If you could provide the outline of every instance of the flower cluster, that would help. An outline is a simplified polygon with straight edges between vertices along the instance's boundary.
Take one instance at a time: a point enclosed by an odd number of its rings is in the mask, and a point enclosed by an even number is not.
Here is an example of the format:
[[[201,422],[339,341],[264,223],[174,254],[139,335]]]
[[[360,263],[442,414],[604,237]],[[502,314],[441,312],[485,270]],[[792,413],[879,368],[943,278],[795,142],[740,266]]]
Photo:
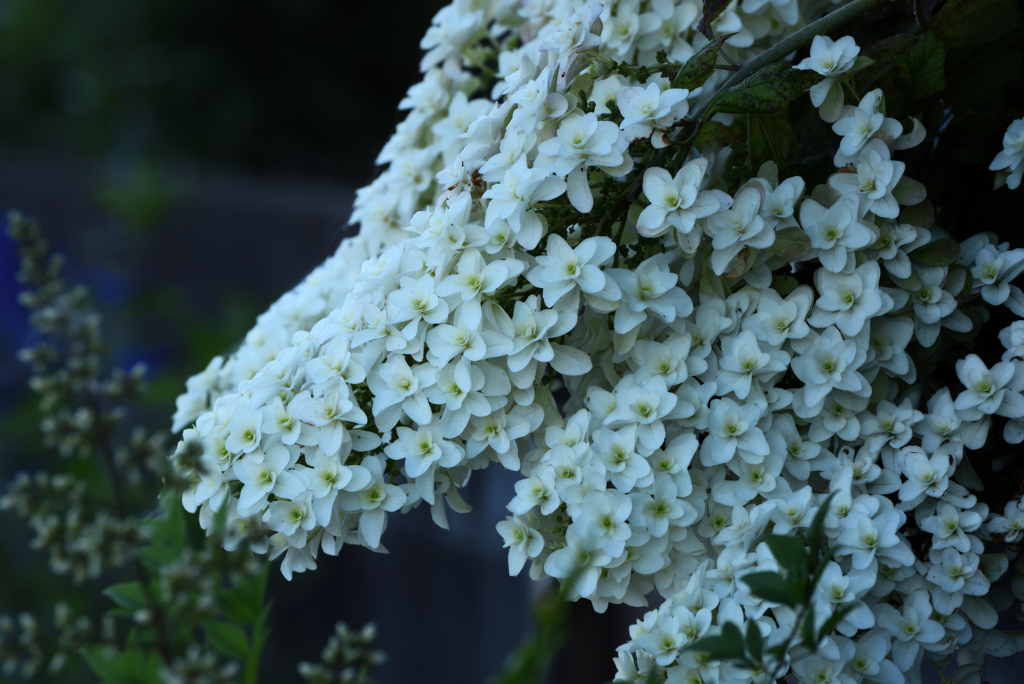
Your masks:
[[[800,682],[914,681],[923,656],[939,660],[957,650],[961,666],[1018,650],[1017,638],[997,630],[990,585],[1008,570],[1008,558],[985,550],[996,534],[1016,540],[1024,523],[1017,501],[995,516],[977,499],[978,480],[966,455],[984,446],[995,428],[1012,444],[1024,440],[1024,323],[1015,322],[999,334],[1008,352],[1000,361],[963,353],[947,383],[918,381],[918,374],[1002,307],[1024,317],[1024,293],[1010,282],[1024,269],[1024,251],[979,235],[959,244],[934,224],[924,188],[895,156],[925,139],[924,126],[888,118],[882,89],[867,91],[856,105],[844,103],[842,80],[858,68],[854,39],[816,38],[799,70],[818,73],[809,97],[838,137],[837,171],[813,186],[770,161],[736,179],[728,146],[697,147],[677,134],[699,125],[723,78],[716,74],[691,88],[634,65],[688,59],[712,44],[695,31],[699,10],[692,2],[620,2],[455,3],[439,12],[423,43],[425,77],[404,102],[413,111],[382,154],[390,169],[360,194],[357,268],[333,282],[310,329],[293,317],[289,342],[256,372],[220,394],[217,365],[196,383],[184,421],[212,399],[178,447],[203,449],[182,502],[208,528],[225,506],[229,530],[282,562],[284,575],[313,568],[319,551],[335,555],[346,542],[380,550],[389,515],[427,503],[437,524],[446,526],[447,509],[468,510],[459,493],[473,472],[495,462],[523,474],[498,530],[509,550],[509,572],[562,579],[575,599],[643,606],[654,590],[667,600],[635,626],[618,656],[619,682],[641,681],[654,669],[667,682],[753,681],[755,673],[735,671],[685,648],[728,622],[754,622],[769,644],[782,643],[798,618],[791,609],[753,595],[741,578],[750,572],[779,569],[763,536],[804,532],[830,493],[824,533],[832,554],[812,608],[818,625],[848,609],[816,655],[793,650],[782,663]],[[817,10],[797,1],[733,3],[712,22],[724,54],[747,60]],[[478,84],[469,69],[489,56],[499,63],[491,99],[469,99]]]
[[[989,170],[997,171],[997,187],[1003,183],[1010,189],[1018,188],[1024,175],[1024,118],[1012,121],[1003,137],[1003,150],[999,152],[989,166]]]

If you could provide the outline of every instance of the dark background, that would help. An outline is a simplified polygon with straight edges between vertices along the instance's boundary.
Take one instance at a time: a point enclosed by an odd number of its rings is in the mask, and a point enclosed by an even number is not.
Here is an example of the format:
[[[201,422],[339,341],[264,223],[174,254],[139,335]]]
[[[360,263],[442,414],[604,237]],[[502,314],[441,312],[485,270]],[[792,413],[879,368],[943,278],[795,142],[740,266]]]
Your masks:
[[[105,318],[106,335],[116,364],[148,363],[153,384],[137,417],[155,428],[166,426],[185,378],[240,341],[261,311],[333,251],[345,233],[354,190],[374,177],[374,159],[400,118],[396,104],[418,78],[419,42],[440,0],[375,3],[332,2],[328,0],[174,0],[0,0],[0,208],[38,217],[58,249],[68,255],[68,278],[89,285]],[[320,568],[286,583],[272,564],[272,635],[264,653],[262,682],[295,681],[298,661],[315,660],[338,619],[356,627],[375,619],[389,662],[376,672],[379,682],[483,682],[530,629],[529,604],[537,587],[525,577],[511,579],[495,525],[512,493],[513,474],[490,470],[465,495],[477,509],[471,516],[453,516],[450,534],[432,526],[427,509],[393,517],[385,539],[390,556],[347,547],[339,558],[321,557]],[[34,400],[24,387],[28,372],[14,360],[14,352],[30,338],[24,314],[16,303],[14,243],[0,235],[0,488],[18,471],[61,470],[69,464],[40,448]],[[11,514],[0,513],[0,613],[34,612],[46,627],[58,599],[95,614],[112,606],[99,592],[110,580],[102,577],[79,590],[48,572],[45,556],[29,549],[26,527]],[[80,664],[70,669],[62,681],[93,680]],[[596,659],[610,668],[611,646]]]

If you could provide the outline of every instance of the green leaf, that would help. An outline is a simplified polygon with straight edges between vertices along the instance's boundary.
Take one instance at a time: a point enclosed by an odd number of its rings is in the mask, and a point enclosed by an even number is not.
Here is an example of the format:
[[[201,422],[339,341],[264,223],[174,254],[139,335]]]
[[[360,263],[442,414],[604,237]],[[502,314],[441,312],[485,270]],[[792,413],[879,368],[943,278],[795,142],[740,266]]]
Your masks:
[[[226,618],[230,621],[247,625],[251,625],[257,620],[263,606],[265,590],[269,568],[269,563],[265,563],[261,572],[253,576],[247,577],[232,587],[218,590],[215,594],[219,605]]]
[[[915,261],[930,266],[947,266],[951,264],[959,257],[960,249],[959,243],[951,238],[941,238],[910,252],[909,256]]]
[[[750,591],[754,596],[771,602],[794,607],[798,603],[791,591],[784,577],[778,573],[765,571],[746,574],[739,579],[750,587]]]
[[[717,661],[740,659],[745,659],[742,638],[738,641],[730,641],[723,636],[713,636],[701,639],[687,646],[685,650],[695,651],[707,654],[708,660]]]
[[[739,137],[731,130],[722,123],[715,121],[706,121],[702,125],[700,130],[694,140],[693,147],[698,151],[707,148],[714,148],[716,143],[720,142],[724,146],[729,146],[734,148],[744,145]]]
[[[760,664],[763,659],[763,639],[756,622],[752,620],[747,623],[746,638],[746,648],[754,662]]]
[[[701,17],[696,28],[703,35],[710,40],[712,37],[710,30],[710,26],[728,6],[732,0],[705,0]]]
[[[811,609],[807,609],[801,625],[801,635],[804,645],[812,649],[812,651],[816,651],[817,647],[817,636],[815,630],[815,610]]]
[[[739,84],[721,93],[705,115],[709,117],[714,113],[768,113],[782,110],[792,101],[804,94],[808,89],[824,78],[816,72],[791,68],[782,63],[774,63],[755,73]]]
[[[719,53],[726,41],[735,34],[729,33],[717,37],[709,42],[689,58],[681,67],[672,81],[672,88],[683,88],[692,90],[703,85],[714,71]]]
[[[778,535],[768,535],[765,540],[778,563],[789,572],[794,573],[806,570],[808,559],[808,553],[803,541],[794,537]]]
[[[930,28],[943,43],[950,47],[958,47],[974,44],[988,44],[1010,31],[1020,22],[1021,12],[1019,4],[1013,0],[947,0],[930,23]]]
[[[834,497],[834,493],[830,493],[820,505],[812,522],[808,530],[807,538],[809,547],[812,554],[812,567],[817,565],[818,551],[821,544],[825,520],[830,510],[830,504]]]
[[[144,592],[139,581],[132,581],[113,585],[104,589],[102,593],[113,601],[117,606],[134,611],[147,607],[147,603]]]
[[[786,275],[775,274],[773,275],[771,287],[780,295],[784,297],[787,296],[799,286],[799,282],[795,277]]]
[[[835,614],[830,617],[821,627],[816,638],[818,642],[824,637],[831,634],[842,619],[853,610],[854,605],[844,605],[839,607]]]
[[[158,672],[162,662],[156,652],[146,652],[139,648],[135,648],[120,652],[108,645],[90,645],[82,648],[80,652],[90,669],[105,684],[159,684]]]
[[[926,199],[921,202],[913,206],[907,207],[901,207],[899,218],[899,223],[912,225],[913,226],[928,229],[933,225],[935,216],[934,208],[930,200]]]
[[[211,622],[203,623],[208,646],[215,649],[229,658],[245,662],[249,653],[248,639],[244,631],[238,626],[224,622]]]
[[[780,230],[776,232],[774,243],[767,250],[791,262],[800,259],[808,253],[811,248],[811,241],[806,232],[798,226],[791,226]]]
[[[904,61],[897,63],[901,70],[896,79],[896,86],[905,86],[912,100],[919,100],[941,91],[945,86],[945,50],[941,41],[930,31],[920,37],[919,41]]]
[[[891,36],[865,48],[863,53],[873,59],[874,63],[866,67],[856,78],[857,89],[863,92],[879,86],[885,92],[888,116],[897,118],[911,113],[912,103],[941,91],[945,86],[945,49],[941,41],[931,32],[921,34],[914,32]]]

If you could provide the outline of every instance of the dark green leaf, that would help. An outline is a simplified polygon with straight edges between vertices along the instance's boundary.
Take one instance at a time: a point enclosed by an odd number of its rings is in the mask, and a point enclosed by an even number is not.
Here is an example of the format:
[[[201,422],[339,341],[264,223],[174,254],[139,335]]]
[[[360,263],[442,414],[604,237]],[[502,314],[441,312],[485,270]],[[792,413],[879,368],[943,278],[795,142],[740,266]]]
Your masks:
[[[803,541],[794,537],[778,535],[768,535],[766,541],[774,557],[782,567],[791,572],[799,572],[805,569],[808,559],[808,554]]]
[[[102,593],[113,601],[117,606],[135,611],[147,607],[147,602],[141,584],[137,581],[132,582],[127,582],[113,585],[104,589]]]
[[[696,28],[703,35],[710,40],[712,37],[710,30],[710,26],[728,6],[732,0],[705,0],[701,17]]]
[[[817,649],[817,636],[815,632],[815,612],[812,607],[806,610],[801,626],[801,635],[804,645],[812,649],[812,651]]]
[[[812,560],[813,564],[817,566],[817,553],[821,543],[825,520],[830,510],[830,507],[834,494],[829,494],[827,498],[821,503],[817,512],[809,528],[807,538],[809,547],[813,555]]]
[[[248,655],[249,649],[248,639],[244,631],[238,626],[224,622],[206,622],[204,626],[208,646],[215,649],[229,658],[241,661],[245,661]]]
[[[725,41],[736,34],[722,34],[709,42],[689,58],[682,66],[672,81],[672,87],[692,90],[703,85],[713,72],[717,61],[718,55],[723,46]]]
[[[913,226],[928,229],[933,225],[935,216],[934,212],[934,208],[930,200],[926,199],[921,202],[913,206],[907,207],[901,207],[899,218],[899,223],[912,225]]]
[[[743,143],[730,129],[720,122],[714,121],[705,121],[702,126],[693,143],[694,149],[700,151],[706,148],[714,148],[716,143],[719,142],[724,146],[729,146],[735,148],[741,146]]]
[[[746,574],[739,579],[748,585],[752,594],[756,597],[775,603],[791,606],[795,606],[798,602],[793,595],[785,579],[780,574],[766,571]]]
[[[723,636],[713,636],[701,639],[687,646],[685,650],[695,651],[707,654],[709,660],[716,661],[738,659],[745,659],[745,654],[742,640],[731,642]]]
[[[774,243],[767,249],[788,261],[795,261],[806,255],[811,248],[811,242],[809,237],[803,229],[798,226],[791,226],[780,230],[776,232]]]
[[[756,621],[752,620],[747,623],[746,640],[746,646],[752,660],[756,663],[761,664],[763,657],[763,639],[759,629],[758,629]]]
[[[155,684],[159,683],[158,672],[161,662],[158,656],[153,652],[146,652],[138,648],[120,652],[111,646],[101,645],[90,645],[82,648],[80,652],[91,670],[105,684]]]
[[[254,623],[257,619],[263,606],[264,594],[269,568],[269,563],[265,563],[263,569],[259,574],[247,577],[237,584],[229,588],[218,590],[216,594],[218,603],[226,618],[231,621],[248,625]]]
[[[768,113],[782,110],[792,101],[804,94],[808,89],[820,81],[823,77],[815,72],[790,68],[784,64],[776,63],[768,66],[755,73],[739,84],[723,92],[709,109],[707,116],[717,112],[734,113]]]
[[[739,627],[736,623],[727,620],[722,627],[722,637],[723,637],[731,642],[736,642],[741,643],[743,640],[743,635]]]
[[[784,297],[788,295],[796,289],[799,285],[799,281],[794,276],[782,275],[777,274],[773,275],[771,287],[780,295]]]
[[[910,252],[910,256],[914,261],[931,266],[947,266],[951,264],[959,257],[960,247],[956,240],[949,238],[941,238]]]
[[[892,36],[867,47],[864,52],[873,59],[874,63],[866,67],[857,77],[857,87],[862,92],[875,87],[881,87],[886,95],[887,115],[897,117],[911,113],[911,103],[941,91],[945,86],[945,50],[941,41],[931,32],[920,34],[915,32]]]
[[[822,626],[817,636],[818,642],[822,638],[831,634],[842,619],[853,610],[854,605],[844,605],[839,607],[835,614],[830,617]]]
[[[1013,0],[947,0],[930,23],[930,29],[948,47],[957,47],[974,44],[987,44],[1010,31],[1020,22],[1021,14],[1019,4]]]

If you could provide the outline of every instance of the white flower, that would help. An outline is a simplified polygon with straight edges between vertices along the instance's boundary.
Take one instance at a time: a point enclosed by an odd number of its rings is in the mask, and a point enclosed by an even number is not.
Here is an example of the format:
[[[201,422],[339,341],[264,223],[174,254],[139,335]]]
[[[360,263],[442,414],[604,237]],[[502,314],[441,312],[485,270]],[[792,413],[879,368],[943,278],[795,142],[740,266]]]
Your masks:
[[[619,126],[625,133],[628,140],[650,137],[655,129],[664,130],[670,127],[674,122],[687,114],[688,106],[686,101],[689,91],[685,89],[670,89],[662,91],[657,83],[649,82],[646,89],[639,87],[628,87],[620,89],[617,96],[617,104],[623,119]],[[665,147],[665,141],[662,135],[656,135],[650,139],[654,148]]]
[[[667,255],[661,254],[645,260],[633,270],[619,269],[606,269],[605,275],[613,279],[622,291],[623,301],[615,312],[614,323],[615,332],[622,335],[634,330],[646,320],[648,311],[654,314],[667,323],[673,322],[677,318],[689,315],[693,310],[692,302],[686,292],[673,286],[678,282],[678,275],[669,270]]]
[[[762,198],[762,189],[749,187],[738,192],[730,209],[709,216],[706,221],[705,232],[712,237],[711,267],[717,276],[725,273],[735,258],[745,249],[763,249],[769,247],[774,243],[775,235],[771,229],[767,228],[760,214]]]
[[[530,527],[520,518],[513,516],[497,523],[497,530],[504,540],[504,548],[509,548],[509,574],[513,576],[518,575],[524,566],[527,559],[538,557],[544,547],[544,539],[537,530]]]
[[[793,67],[797,69],[812,70],[826,77],[810,89],[810,95],[813,106],[821,108],[823,120],[830,122],[837,119],[843,104],[843,89],[836,81],[836,77],[848,71],[853,65],[860,50],[851,36],[845,36],[834,42],[827,36],[817,35],[811,42],[810,56]]]
[[[989,170],[996,171],[1006,169],[1009,173],[1006,179],[1006,185],[1011,189],[1015,189],[1019,186],[1024,175],[1024,118],[1013,121],[1008,127],[1003,137],[1003,149],[998,153],[989,166]]]
[[[553,577],[561,579],[574,579],[573,584],[567,588],[569,598],[591,595],[596,588],[602,568],[610,564],[611,558],[602,548],[598,540],[581,537],[572,526],[566,532],[566,545],[550,554],[544,564],[544,572]]]
[[[851,199],[843,198],[827,209],[812,199],[806,199],[800,206],[800,223],[810,237],[812,246],[823,267],[833,273],[850,273],[855,265],[855,252],[874,242],[875,237],[871,229],[857,218],[857,204]]]
[[[857,107],[846,106],[842,108],[842,117],[832,125],[832,129],[836,134],[843,136],[834,160],[835,167],[841,167],[857,160],[859,153],[870,139],[878,137],[890,143],[902,134],[903,127],[896,119],[886,118],[881,110],[884,96],[879,88],[865,94]]]
[[[518,241],[525,249],[531,249],[539,243],[543,230],[541,220],[534,209],[537,203],[550,200],[560,196],[566,191],[566,183],[560,178],[552,176],[549,170],[538,168],[527,168],[527,156],[523,155],[506,171],[500,183],[494,185],[482,195],[490,200],[486,210],[485,227],[489,230],[493,228],[499,220],[505,220],[518,237]]]
[[[939,623],[931,619],[933,612],[927,593],[923,591],[916,591],[906,600],[901,611],[886,603],[877,604],[873,608],[878,626],[886,630],[895,640],[892,647],[892,658],[897,668],[905,672],[917,664],[917,656],[922,644],[929,645],[938,643],[945,635],[945,631]]]
[[[753,332],[755,336],[773,346],[781,345],[788,339],[801,339],[807,336],[810,330],[805,320],[813,302],[813,292],[809,286],[802,286],[795,289],[783,299],[775,290],[769,289],[763,291],[758,301],[756,313],[743,320],[743,329]]]
[[[761,409],[753,403],[740,405],[729,398],[712,400],[708,424],[709,435],[702,441],[700,452],[701,462],[705,467],[727,463],[736,455],[748,463],[756,464],[761,462],[770,450],[764,435],[757,425],[761,417]]]
[[[721,395],[732,391],[740,399],[746,399],[755,381],[762,381],[777,373],[784,372],[788,367],[790,357],[784,351],[769,348],[768,352],[762,350],[753,332],[746,331],[730,337],[723,338],[721,342],[722,355],[719,361],[718,390]]]
[[[407,496],[401,487],[385,483],[381,459],[370,457],[363,460],[361,465],[370,473],[370,481],[364,489],[354,492],[342,492],[339,497],[345,510],[360,511],[358,530],[370,548],[377,548],[386,522],[386,512],[398,511],[405,504]]]
[[[632,509],[632,501],[628,496],[616,491],[598,491],[594,490],[587,493],[583,499],[579,515],[575,518],[574,525],[579,535],[594,543],[611,557],[618,557],[623,553],[626,541],[631,537],[630,527],[626,522]]]
[[[1024,249],[1017,249],[1002,251],[993,246],[986,246],[979,251],[975,258],[975,264],[971,269],[971,273],[976,282],[975,287],[981,284],[981,296],[987,303],[996,306],[1004,303],[1010,295],[1011,289],[1009,283],[1024,271]]]
[[[292,452],[285,446],[270,447],[266,452],[253,452],[234,463],[233,468],[234,474],[243,485],[239,498],[239,515],[246,516],[262,510],[271,494],[284,499],[291,499],[299,496],[305,488],[305,484],[297,474],[289,469],[295,462]]]
[[[435,421],[429,425],[419,427],[415,430],[401,426],[397,428],[398,439],[383,449],[388,457],[395,460],[404,460],[406,471],[410,477],[415,478],[425,473],[435,463],[442,467],[452,467],[460,463],[465,453],[461,447],[442,438],[440,425]]]
[[[854,198],[859,204],[858,216],[864,217],[869,211],[879,217],[894,219],[899,215],[899,206],[892,192],[903,177],[905,166],[903,162],[891,160],[889,149],[882,140],[873,139],[862,148],[856,162],[857,168],[856,173],[838,173],[831,176],[828,184],[844,195]]]
[[[588,294],[604,295],[604,299],[613,299],[620,295],[616,292],[608,291],[608,282],[600,267],[610,261],[616,250],[615,244],[607,237],[599,236],[587,238],[573,248],[559,235],[551,234],[548,238],[546,253],[537,257],[537,265],[527,273],[527,278],[531,284],[543,290],[544,304],[552,308],[562,298],[578,290]]]
[[[624,142],[617,127],[611,122],[599,121],[595,113],[572,112],[560,122],[556,136],[539,144],[537,149],[541,156],[537,158],[536,167],[551,167],[558,176],[567,177],[567,193],[572,206],[585,214],[593,208],[593,199],[587,169],[591,167],[603,167],[610,176],[624,176],[632,167],[632,157],[623,154],[625,147],[620,141]]]
[[[411,368],[402,354],[392,354],[387,361],[376,368],[367,378],[367,383],[374,395],[373,404],[373,413],[378,426],[384,430],[389,430],[396,424],[402,412],[421,426],[431,422],[431,411],[424,390],[434,384],[437,368],[429,364],[420,364]]]
[[[899,501],[914,503],[924,496],[936,498],[942,495],[949,486],[949,476],[952,475],[953,467],[948,450],[941,449],[929,457],[920,447],[910,446],[899,450],[895,462],[906,478],[899,490]]]
[[[650,167],[644,172],[643,192],[651,204],[643,210],[637,220],[637,230],[643,237],[660,237],[672,226],[686,235],[693,230],[696,219],[711,215],[720,209],[720,201],[714,193],[701,192],[700,187],[709,162],[700,156],[682,166],[673,178],[667,170],[657,167]]]
[[[845,335],[849,337],[857,335],[864,327],[868,319],[885,313],[893,307],[893,300],[885,293],[879,289],[880,269],[877,262],[869,261],[859,266],[850,274],[840,274],[830,273],[824,269],[819,269],[815,272],[814,279],[819,296],[808,322],[818,328],[834,325]]]
[[[1011,418],[1019,418],[1024,416],[1024,397],[1010,386],[1015,374],[1013,362],[998,362],[990,370],[976,354],[970,354],[963,359],[958,360],[956,364],[957,376],[966,389],[956,397],[954,405],[959,415],[966,420],[979,420],[982,415],[999,415]]]

